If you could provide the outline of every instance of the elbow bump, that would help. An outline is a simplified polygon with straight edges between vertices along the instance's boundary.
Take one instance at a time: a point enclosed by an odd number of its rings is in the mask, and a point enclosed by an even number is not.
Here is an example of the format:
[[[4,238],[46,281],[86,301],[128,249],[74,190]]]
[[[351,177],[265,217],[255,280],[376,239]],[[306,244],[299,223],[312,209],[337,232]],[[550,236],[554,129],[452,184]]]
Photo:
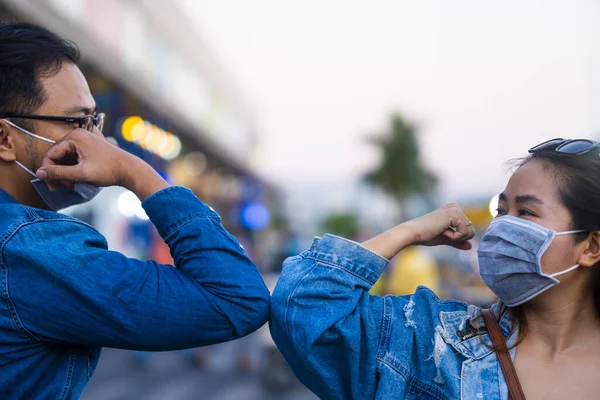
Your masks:
[[[283,320],[285,315],[285,311],[287,307],[288,294],[281,290],[276,287],[272,294],[270,303],[271,321],[274,323],[280,324],[285,327],[285,321]]]
[[[262,307],[257,307],[252,311],[247,313],[244,323],[238,325],[236,331],[236,335],[238,338],[243,337],[256,331],[268,322],[269,318],[270,310],[268,299],[263,303],[262,302]]]

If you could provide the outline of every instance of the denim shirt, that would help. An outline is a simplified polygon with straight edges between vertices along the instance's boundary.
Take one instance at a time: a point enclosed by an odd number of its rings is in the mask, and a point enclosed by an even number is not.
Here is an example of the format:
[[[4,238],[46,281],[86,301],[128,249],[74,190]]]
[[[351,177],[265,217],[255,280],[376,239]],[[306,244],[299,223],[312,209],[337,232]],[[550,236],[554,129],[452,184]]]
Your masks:
[[[169,247],[176,266],[127,258],[122,254],[108,250],[105,238],[92,227],[79,220],[58,213],[22,206],[4,191],[0,191],[0,252],[0,399],[75,399],[79,397],[97,365],[101,347],[158,351],[191,348],[239,338],[259,328],[268,320],[269,293],[256,267],[246,255],[237,240],[224,229],[217,214],[185,188],[170,187],[151,196],[141,204]]]
[[[322,239],[316,239],[308,250],[285,261],[282,274],[271,299],[271,333],[280,350],[299,379],[322,399],[478,399],[495,400],[508,398],[507,387],[483,321],[480,308],[457,301],[438,299],[430,289],[420,287],[412,296],[370,296],[369,291],[389,261],[354,242],[326,234]],[[511,318],[505,307],[495,304],[493,308],[506,338],[511,332]],[[507,345],[513,345],[518,333],[513,331]]]

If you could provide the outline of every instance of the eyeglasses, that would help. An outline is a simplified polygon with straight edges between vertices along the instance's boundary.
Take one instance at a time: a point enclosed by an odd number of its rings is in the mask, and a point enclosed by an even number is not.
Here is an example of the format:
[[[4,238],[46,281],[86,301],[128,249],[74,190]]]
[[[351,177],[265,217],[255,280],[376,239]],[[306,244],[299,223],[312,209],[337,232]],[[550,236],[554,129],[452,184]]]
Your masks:
[[[99,113],[96,115],[87,115],[80,117],[49,116],[24,114],[8,114],[0,115],[0,118],[17,118],[37,120],[62,122],[72,124],[78,123],[79,128],[92,132],[95,126],[101,133],[103,128],[105,119],[105,113]]]
[[[579,155],[584,154],[596,148],[600,147],[600,143],[587,139],[572,139],[555,138],[557,139],[548,140],[529,149],[529,153],[552,152],[565,155]]]

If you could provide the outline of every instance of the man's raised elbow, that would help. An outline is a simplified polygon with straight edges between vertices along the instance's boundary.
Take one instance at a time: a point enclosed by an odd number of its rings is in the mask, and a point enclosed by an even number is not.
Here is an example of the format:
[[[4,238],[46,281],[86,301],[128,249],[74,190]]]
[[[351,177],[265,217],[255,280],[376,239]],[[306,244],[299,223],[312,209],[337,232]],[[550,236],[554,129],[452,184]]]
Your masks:
[[[234,323],[235,337],[239,338],[243,337],[259,329],[269,321],[270,313],[270,292],[265,288],[259,292],[261,293],[255,293],[252,298],[241,313],[240,318]]]

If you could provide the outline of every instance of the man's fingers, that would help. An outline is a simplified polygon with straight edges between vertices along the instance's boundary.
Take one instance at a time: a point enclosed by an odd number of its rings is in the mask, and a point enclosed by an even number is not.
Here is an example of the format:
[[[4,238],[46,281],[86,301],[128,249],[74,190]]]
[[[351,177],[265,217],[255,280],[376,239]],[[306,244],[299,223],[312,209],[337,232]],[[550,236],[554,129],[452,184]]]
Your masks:
[[[62,183],[62,184],[68,188],[70,190],[74,190],[75,186],[75,184],[76,183],[67,181]]]
[[[69,166],[57,165],[49,165],[40,168],[37,172],[36,175],[39,179],[47,181],[68,181],[74,183],[85,181],[85,175],[82,166],[78,165]]]
[[[96,136],[101,138],[106,139],[106,138],[102,132],[96,127],[94,127],[91,133]]]
[[[50,181],[46,181],[46,183],[51,192],[55,192],[58,188],[58,186],[57,184]]]
[[[71,141],[63,141],[55,144],[48,149],[45,154],[43,158],[41,167],[58,164],[64,164],[67,160],[69,164],[73,164],[73,160],[77,160],[78,156],[77,148],[75,143]]]

